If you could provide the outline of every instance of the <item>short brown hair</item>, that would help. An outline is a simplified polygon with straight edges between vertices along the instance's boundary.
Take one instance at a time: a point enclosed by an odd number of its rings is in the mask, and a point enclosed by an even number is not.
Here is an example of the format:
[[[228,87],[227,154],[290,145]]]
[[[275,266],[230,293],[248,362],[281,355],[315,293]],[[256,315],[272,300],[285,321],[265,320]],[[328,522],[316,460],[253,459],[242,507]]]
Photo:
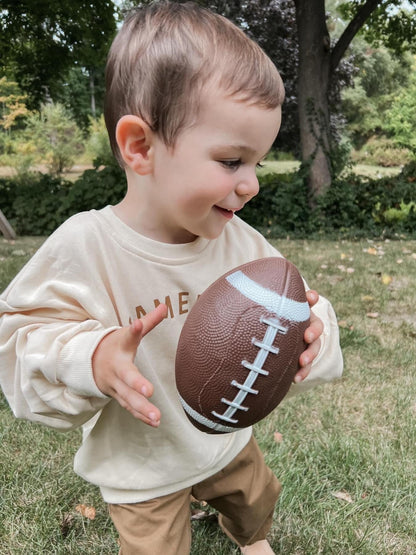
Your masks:
[[[228,94],[272,109],[282,104],[284,97],[284,87],[277,69],[261,48],[232,23],[225,18],[191,2],[183,3],[162,1],[131,11],[127,16],[121,29],[113,42],[107,61],[106,84],[105,119],[113,151],[119,162],[123,163],[116,141],[115,134],[117,123],[123,115],[132,114],[140,116],[168,146],[173,146],[180,131],[197,117],[203,86],[211,79]]]

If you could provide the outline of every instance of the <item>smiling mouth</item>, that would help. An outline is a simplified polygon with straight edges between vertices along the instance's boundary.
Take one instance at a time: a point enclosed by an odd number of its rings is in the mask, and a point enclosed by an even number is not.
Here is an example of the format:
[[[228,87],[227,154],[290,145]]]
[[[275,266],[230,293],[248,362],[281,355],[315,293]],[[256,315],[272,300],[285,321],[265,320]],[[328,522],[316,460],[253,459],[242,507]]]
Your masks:
[[[219,206],[215,206],[216,209],[224,216],[228,219],[230,219],[233,217],[234,213],[234,211],[232,210],[226,209]]]

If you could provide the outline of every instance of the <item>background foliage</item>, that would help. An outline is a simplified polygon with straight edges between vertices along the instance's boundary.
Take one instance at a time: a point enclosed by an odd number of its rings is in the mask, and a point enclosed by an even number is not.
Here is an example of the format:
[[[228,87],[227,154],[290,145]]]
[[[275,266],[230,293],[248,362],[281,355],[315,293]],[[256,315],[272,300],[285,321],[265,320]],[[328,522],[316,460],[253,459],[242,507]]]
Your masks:
[[[107,51],[116,30],[116,5],[110,0],[51,0],[34,2],[30,0],[3,0],[0,13],[0,51],[2,63],[6,75],[13,75],[20,87],[28,96],[28,107],[32,109],[37,108],[48,99],[60,100],[70,69],[74,67],[83,68],[84,78],[90,83],[94,82],[95,76],[104,67]]]

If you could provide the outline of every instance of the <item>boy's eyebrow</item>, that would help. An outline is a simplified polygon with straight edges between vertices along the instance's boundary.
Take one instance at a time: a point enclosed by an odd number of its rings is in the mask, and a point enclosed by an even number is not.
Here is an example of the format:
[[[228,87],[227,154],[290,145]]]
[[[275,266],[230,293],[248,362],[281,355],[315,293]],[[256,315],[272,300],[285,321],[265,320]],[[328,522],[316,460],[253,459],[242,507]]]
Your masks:
[[[233,143],[229,143],[227,144],[221,145],[221,148],[225,149],[236,150],[245,154],[252,155],[256,155],[257,153],[256,149],[244,144]]]

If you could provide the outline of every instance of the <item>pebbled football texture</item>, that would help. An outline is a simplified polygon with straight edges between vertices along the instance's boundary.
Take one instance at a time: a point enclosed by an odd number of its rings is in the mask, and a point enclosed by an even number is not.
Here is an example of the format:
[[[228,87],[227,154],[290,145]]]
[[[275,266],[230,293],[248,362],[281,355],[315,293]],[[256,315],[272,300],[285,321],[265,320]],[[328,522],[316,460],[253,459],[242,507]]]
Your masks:
[[[238,267],[222,276],[204,291],[188,315],[180,336],[176,355],[175,374],[177,388],[182,405],[188,418],[199,430],[209,433],[227,433],[250,426],[262,419],[278,405],[287,393],[299,366],[299,357],[305,349],[304,332],[309,325],[310,311],[302,279],[296,267],[284,258],[272,257],[256,260]]]

